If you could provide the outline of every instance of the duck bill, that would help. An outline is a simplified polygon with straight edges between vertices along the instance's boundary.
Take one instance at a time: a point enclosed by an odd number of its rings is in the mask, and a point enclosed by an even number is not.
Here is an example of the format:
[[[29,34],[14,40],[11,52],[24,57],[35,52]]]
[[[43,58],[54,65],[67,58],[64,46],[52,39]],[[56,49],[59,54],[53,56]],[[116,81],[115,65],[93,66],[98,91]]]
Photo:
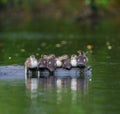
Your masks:
[[[87,66],[83,63],[78,63],[78,67],[81,68],[85,68]]]

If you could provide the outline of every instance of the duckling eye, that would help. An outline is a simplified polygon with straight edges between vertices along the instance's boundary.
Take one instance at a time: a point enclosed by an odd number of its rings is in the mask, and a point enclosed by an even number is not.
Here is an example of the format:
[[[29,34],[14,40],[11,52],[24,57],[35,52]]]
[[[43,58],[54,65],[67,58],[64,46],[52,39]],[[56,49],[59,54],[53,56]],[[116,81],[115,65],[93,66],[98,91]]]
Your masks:
[[[84,63],[86,60],[87,59],[83,59]]]

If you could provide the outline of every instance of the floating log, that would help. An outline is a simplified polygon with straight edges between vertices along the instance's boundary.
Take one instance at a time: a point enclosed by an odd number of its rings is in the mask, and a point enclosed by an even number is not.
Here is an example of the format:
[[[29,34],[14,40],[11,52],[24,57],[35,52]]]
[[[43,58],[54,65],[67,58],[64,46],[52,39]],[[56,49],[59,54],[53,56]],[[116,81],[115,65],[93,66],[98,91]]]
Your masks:
[[[24,80],[25,73],[24,70],[24,66],[16,65],[10,65],[8,66],[0,66],[0,79],[11,80]]]
[[[81,77],[82,78],[87,77],[91,77],[92,73],[92,69],[91,66],[87,66],[83,68],[75,67],[77,68],[71,68],[70,70],[62,68],[56,68],[54,72],[51,72],[47,69],[37,69],[39,68],[30,69],[32,68],[28,69],[27,78],[30,77],[30,78],[37,77],[47,77],[51,76],[58,77],[67,77],[76,78]]]
[[[51,73],[48,69],[36,69],[38,68],[33,69],[29,69],[30,73],[29,71],[26,75],[25,71],[25,67],[24,66],[16,65],[11,65],[7,66],[0,66],[0,79],[13,79],[13,80],[15,79],[20,80],[20,79],[24,80],[26,78],[30,78],[28,77],[33,78],[31,77],[35,78],[39,78],[37,77],[43,78],[47,78],[51,76],[61,78],[69,77],[72,78],[79,78],[77,77],[86,78],[91,78],[92,74],[92,70],[91,66],[87,66],[84,68],[73,68],[70,70],[65,69],[61,68],[58,68],[54,71],[56,72]]]

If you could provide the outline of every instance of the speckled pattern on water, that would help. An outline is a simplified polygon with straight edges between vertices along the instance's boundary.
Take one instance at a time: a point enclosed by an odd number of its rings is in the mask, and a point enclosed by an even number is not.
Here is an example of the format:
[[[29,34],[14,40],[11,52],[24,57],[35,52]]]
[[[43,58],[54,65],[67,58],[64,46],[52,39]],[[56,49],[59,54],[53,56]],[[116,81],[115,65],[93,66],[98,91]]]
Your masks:
[[[76,54],[78,50],[82,50],[87,51],[87,55],[89,59],[88,65],[91,65],[93,70],[92,80],[90,81],[83,79],[68,78],[58,79],[53,77],[40,79],[41,80],[33,79],[25,81],[24,79],[20,80],[17,78],[14,80],[8,79],[0,80],[0,114],[67,114],[65,113],[72,114],[120,114],[120,101],[119,103],[120,95],[120,53],[120,36],[119,27],[120,23],[114,19],[103,20],[94,28],[91,26],[86,27],[73,24],[67,24],[63,25],[58,23],[58,26],[51,26],[56,23],[50,23],[46,30],[42,30],[43,25],[39,22],[34,22],[34,24],[28,25],[26,24],[24,29],[18,32],[18,27],[15,33],[15,27],[12,29],[9,28],[13,26],[3,27],[3,32],[0,33],[0,66],[7,65],[17,64],[23,66],[26,59],[29,55],[33,54],[39,59],[42,54],[50,54],[54,53],[58,56],[64,54],[68,54],[69,56],[72,54]],[[18,75],[12,74],[11,77],[18,77]],[[33,27],[35,30],[31,31]],[[22,68],[19,66],[20,69],[24,69]],[[23,77],[24,73],[21,77]]]

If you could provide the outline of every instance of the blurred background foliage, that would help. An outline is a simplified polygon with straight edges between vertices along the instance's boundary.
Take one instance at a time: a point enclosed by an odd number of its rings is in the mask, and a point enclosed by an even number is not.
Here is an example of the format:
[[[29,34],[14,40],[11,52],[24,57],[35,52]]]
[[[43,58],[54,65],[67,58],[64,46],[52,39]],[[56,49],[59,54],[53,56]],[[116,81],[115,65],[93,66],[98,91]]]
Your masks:
[[[1,18],[8,15],[10,12],[15,13],[12,15],[19,15],[19,17],[23,18],[24,16],[28,18],[27,19],[31,17],[37,17],[35,16],[42,17],[48,17],[56,19],[73,18],[82,16],[80,17],[84,18],[85,16],[89,16],[96,12],[101,16],[108,15],[108,13],[111,14],[119,14],[120,6],[119,8],[120,1],[118,0],[1,0],[0,2]],[[3,15],[2,13],[3,11]]]
[[[108,17],[115,17],[119,15],[120,7],[119,8],[120,1],[118,0],[1,0],[0,3],[0,29],[1,27],[0,31],[7,31],[6,28],[11,31],[13,29],[17,31],[17,29],[22,30],[19,28],[25,28],[28,30],[30,29],[29,25],[34,25],[33,27],[38,25],[39,24],[35,22],[37,21],[38,22],[44,23],[41,30],[42,31],[45,29],[43,28],[47,29],[46,26],[46,25],[50,25],[52,23],[53,26],[57,26],[62,24],[62,25],[66,24],[77,23],[81,23],[82,27],[86,26],[94,26],[95,23],[100,19]],[[31,30],[35,30],[36,32],[36,28]],[[52,27],[55,28],[57,27]]]
[[[106,46],[106,42],[110,42],[107,46],[108,51],[113,49],[112,45],[116,45],[114,52],[119,48],[119,36],[120,17],[119,13],[120,9],[119,4],[120,4],[120,0],[1,0],[0,3],[0,46],[1,58],[0,62],[4,64],[13,63],[23,63],[26,57],[33,53],[39,57],[41,53],[54,53],[60,55],[66,53],[70,55],[80,49],[85,51],[90,50],[96,49],[96,51],[100,51],[100,48],[104,53]],[[16,57],[20,57],[19,62],[14,59],[10,59]],[[59,42],[66,42],[64,46]],[[99,44],[100,40],[101,39],[102,44]],[[14,50],[13,50],[15,46],[17,48]],[[105,48],[102,48],[103,44]],[[100,57],[106,57],[100,55]],[[119,53],[116,53],[116,57],[117,55]],[[38,52],[40,49],[40,53]],[[71,48],[72,45],[72,50]]]

